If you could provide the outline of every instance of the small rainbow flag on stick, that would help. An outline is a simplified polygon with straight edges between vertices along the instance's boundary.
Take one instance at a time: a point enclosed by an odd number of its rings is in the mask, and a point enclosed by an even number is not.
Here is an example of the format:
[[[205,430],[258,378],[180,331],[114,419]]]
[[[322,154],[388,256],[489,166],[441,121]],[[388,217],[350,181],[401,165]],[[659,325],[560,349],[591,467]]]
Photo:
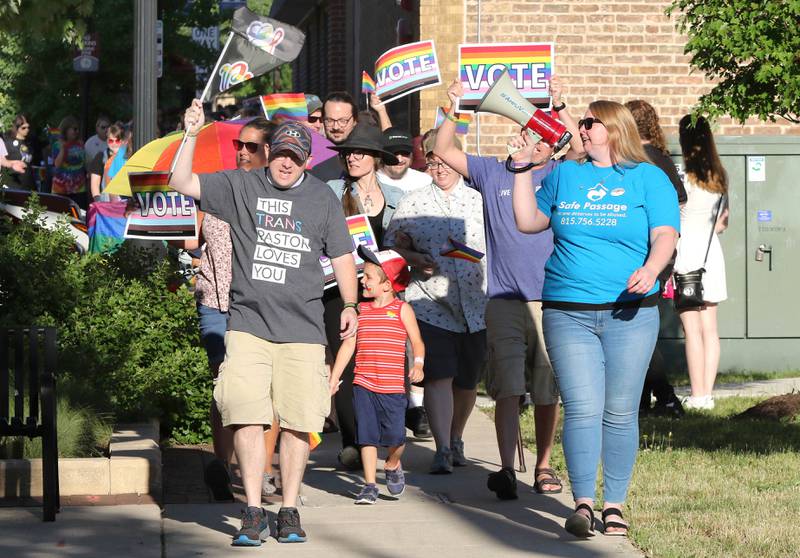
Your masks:
[[[448,257],[463,259],[478,264],[485,254],[451,238],[448,239],[449,244],[444,247],[440,252],[440,255]]]
[[[309,439],[309,449],[313,450],[322,442],[321,437],[319,433],[315,432],[308,433]]]
[[[265,115],[268,120],[272,120],[278,117],[283,117],[291,120],[306,121],[308,118],[308,110],[304,93],[277,93],[275,94],[261,96],[261,102]]]
[[[374,80],[366,71],[362,71],[362,82],[361,91],[365,94],[374,93],[376,89],[376,85]]]
[[[471,114],[467,113],[456,113],[456,134],[465,135],[468,133],[470,122],[471,124],[473,118]],[[448,112],[444,107],[438,107],[435,121],[434,128],[438,128],[445,120]]]

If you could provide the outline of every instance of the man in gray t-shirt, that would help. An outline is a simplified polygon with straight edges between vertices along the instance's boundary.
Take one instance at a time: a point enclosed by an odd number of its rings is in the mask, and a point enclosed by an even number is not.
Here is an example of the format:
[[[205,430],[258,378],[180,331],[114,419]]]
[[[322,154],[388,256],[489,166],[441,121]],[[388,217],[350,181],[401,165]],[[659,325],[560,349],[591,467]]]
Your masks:
[[[304,171],[312,144],[308,130],[301,125],[290,121],[278,126],[269,144],[268,167],[264,172],[229,171],[199,176],[191,172],[196,136],[204,121],[201,102],[195,100],[185,115],[186,142],[169,183],[177,192],[197,198],[204,210],[230,224],[233,250],[232,279],[226,353],[213,394],[224,426],[234,428],[234,446],[249,507],[242,514],[242,526],[232,539],[235,546],[258,546],[269,532],[266,515],[261,505],[261,484],[265,458],[262,429],[278,417],[281,429],[282,506],[277,517],[277,537],[280,542],[302,542],[307,540],[295,505],[309,452],[309,433],[321,431],[330,406],[330,388],[324,358],[326,340],[322,315],[323,274],[319,257],[329,257],[345,304],[340,323],[343,338],[354,335],[357,327],[356,305],[357,293],[356,270],[352,255],[353,245],[340,204],[329,187]]]

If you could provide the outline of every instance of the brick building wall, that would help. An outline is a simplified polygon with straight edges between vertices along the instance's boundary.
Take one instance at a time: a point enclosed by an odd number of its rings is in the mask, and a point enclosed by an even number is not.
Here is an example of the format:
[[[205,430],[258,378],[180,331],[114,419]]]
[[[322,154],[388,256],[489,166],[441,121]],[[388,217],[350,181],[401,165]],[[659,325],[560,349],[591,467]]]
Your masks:
[[[689,57],[683,54],[686,38],[676,31],[674,23],[664,13],[670,0],[615,0],[604,2],[588,0],[480,0],[421,0],[420,14],[421,38],[434,37],[443,68],[443,80],[446,84],[456,76],[457,52],[456,45],[461,42],[478,42],[478,26],[480,22],[480,42],[555,42],[555,73],[565,81],[565,99],[574,117],[580,116],[590,101],[603,98],[624,102],[637,98],[645,99],[656,107],[667,136],[676,135],[678,121],[712,85],[701,73],[690,74]],[[716,124],[715,132],[719,135],[800,135],[800,126],[780,122],[766,123],[753,119],[741,125],[723,117]],[[483,154],[501,154],[507,137],[514,129],[506,119],[483,114],[480,118],[480,147]],[[437,104],[446,104],[445,85],[422,93],[420,121],[422,130],[429,128]],[[466,142],[475,145],[477,127],[474,123]]]

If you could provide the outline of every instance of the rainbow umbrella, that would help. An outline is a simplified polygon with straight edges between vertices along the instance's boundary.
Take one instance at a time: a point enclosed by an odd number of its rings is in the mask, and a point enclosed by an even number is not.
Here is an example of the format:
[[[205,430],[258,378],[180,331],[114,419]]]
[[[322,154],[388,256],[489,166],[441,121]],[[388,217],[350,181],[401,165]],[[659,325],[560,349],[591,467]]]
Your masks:
[[[248,120],[242,119],[209,123],[202,127],[197,136],[192,171],[199,174],[236,169],[236,154],[232,141],[237,138],[241,129]],[[130,184],[128,180],[128,172],[170,170],[175,156],[181,143],[183,133],[177,132],[150,142],[133,154],[108,185],[106,192],[118,195],[131,196]]]

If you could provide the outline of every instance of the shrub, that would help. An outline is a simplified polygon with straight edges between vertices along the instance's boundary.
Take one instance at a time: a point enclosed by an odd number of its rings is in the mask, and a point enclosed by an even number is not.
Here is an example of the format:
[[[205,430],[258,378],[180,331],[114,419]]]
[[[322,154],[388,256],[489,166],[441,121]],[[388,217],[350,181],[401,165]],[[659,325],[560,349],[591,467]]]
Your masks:
[[[130,421],[157,418],[161,421],[163,433],[182,443],[200,442],[209,438],[208,411],[211,399],[211,387],[205,355],[199,344],[198,327],[192,294],[183,286],[172,293],[166,286],[175,278],[175,263],[151,251],[138,249],[127,242],[114,256],[80,255],[74,253],[72,239],[64,226],[52,231],[39,228],[37,211],[33,211],[18,225],[0,224],[0,325],[54,325],[59,329],[59,390],[73,402],[112,414],[119,421]]]

